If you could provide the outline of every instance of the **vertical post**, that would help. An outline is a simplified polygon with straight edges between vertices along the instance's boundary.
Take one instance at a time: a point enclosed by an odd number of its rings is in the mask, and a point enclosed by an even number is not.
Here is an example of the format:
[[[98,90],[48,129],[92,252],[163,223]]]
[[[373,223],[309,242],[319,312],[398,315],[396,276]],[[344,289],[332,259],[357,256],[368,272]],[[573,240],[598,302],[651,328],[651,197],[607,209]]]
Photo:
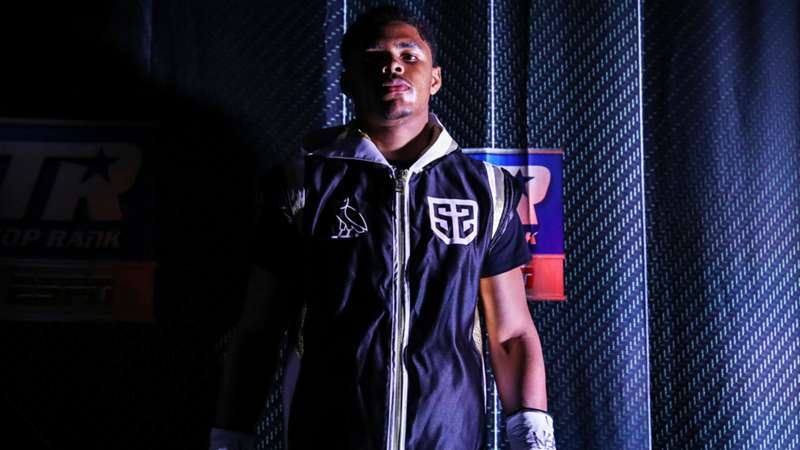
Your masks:
[[[326,0],[326,12],[324,26],[324,108],[325,126],[329,127],[344,124],[348,121],[347,102],[339,83],[342,71],[340,55],[340,46],[347,24],[347,0]]]

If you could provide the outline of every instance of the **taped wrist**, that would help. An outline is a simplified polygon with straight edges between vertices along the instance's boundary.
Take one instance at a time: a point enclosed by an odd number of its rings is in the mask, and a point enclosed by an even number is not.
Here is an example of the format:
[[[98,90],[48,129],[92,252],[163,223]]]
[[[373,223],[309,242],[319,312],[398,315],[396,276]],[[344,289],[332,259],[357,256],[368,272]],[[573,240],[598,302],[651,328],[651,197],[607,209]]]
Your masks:
[[[547,412],[540,410],[529,408],[524,408],[506,419],[506,431],[511,450],[556,450],[556,446],[554,434],[553,419]]]
[[[209,439],[210,443],[209,450],[255,450],[256,436],[252,434],[218,428],[212,428]]]

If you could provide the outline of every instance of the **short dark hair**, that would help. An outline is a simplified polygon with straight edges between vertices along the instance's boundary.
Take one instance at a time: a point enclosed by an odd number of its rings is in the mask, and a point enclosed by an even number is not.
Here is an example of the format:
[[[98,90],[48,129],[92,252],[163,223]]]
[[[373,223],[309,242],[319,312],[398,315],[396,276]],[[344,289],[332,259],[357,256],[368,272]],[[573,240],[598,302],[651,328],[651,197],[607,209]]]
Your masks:
[[[437,46],[431,28],[424,20],[405,9],[391,5],[384,5],[370,10],[360,15],[345,33],[341,45],[341,59],[345,69],[351,65],[354,53],[365,48],[374,40],[380,29],[392,22],[402,22],[415,27],[420,36],[430,48],[433,66],[437,67]]]

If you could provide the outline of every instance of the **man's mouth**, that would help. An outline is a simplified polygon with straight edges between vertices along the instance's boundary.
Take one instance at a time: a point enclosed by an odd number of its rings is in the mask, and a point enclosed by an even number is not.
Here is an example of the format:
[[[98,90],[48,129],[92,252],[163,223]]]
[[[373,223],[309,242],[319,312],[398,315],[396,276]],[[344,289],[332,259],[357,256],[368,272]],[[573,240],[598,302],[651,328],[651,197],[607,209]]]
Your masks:
[[[410,89],[410,85],[407,81],[400,79],[395,79],[389,80],[381,84],[381,86],[384,93],[388,94],[406,91]]]

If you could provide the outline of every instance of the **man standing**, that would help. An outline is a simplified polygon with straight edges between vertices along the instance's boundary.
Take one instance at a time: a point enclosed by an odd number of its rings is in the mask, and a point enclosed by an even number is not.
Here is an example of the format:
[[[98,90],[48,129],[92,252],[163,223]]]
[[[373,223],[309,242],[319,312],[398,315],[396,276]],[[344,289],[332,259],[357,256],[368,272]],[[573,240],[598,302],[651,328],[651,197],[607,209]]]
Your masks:
[[[285,186],[272,192],[268,210],[281,212],[269,217],[258,233],[270,243],[253,271],[251,293],[266,292],[270,301],[250,301],[238,328],[221,393],[217,423],[212,433],[212,448],[234,450],[252,445],[251,433],[264,399],[264,376],[274,368],[269,364],[252,364],[250,358],[274,359],[281,332],[298,316],[297,343],[302,352],[302,364],[292,402],[289,430],[289,448],[404,449],[477,449],[483,446],[486,410],[483,362],[476,310],[480,299],[485,316],[493,367],[513,449],[555,449],[552,420],[548,414],[541,343],[526,305],[521,266],[530,259],[516,209],[520,194],[510,175],[498,168],[465,156],[435,116],[429,113],[429,98],[440,90],[443,76],[436,60],[436,45],[427,27],[404,10],[384,6],[364,14],[348,29],[342,44],[342,89],[354,103],[356,119],[350,125],[314,132],[304,142],[305,155],[287,168]]]

